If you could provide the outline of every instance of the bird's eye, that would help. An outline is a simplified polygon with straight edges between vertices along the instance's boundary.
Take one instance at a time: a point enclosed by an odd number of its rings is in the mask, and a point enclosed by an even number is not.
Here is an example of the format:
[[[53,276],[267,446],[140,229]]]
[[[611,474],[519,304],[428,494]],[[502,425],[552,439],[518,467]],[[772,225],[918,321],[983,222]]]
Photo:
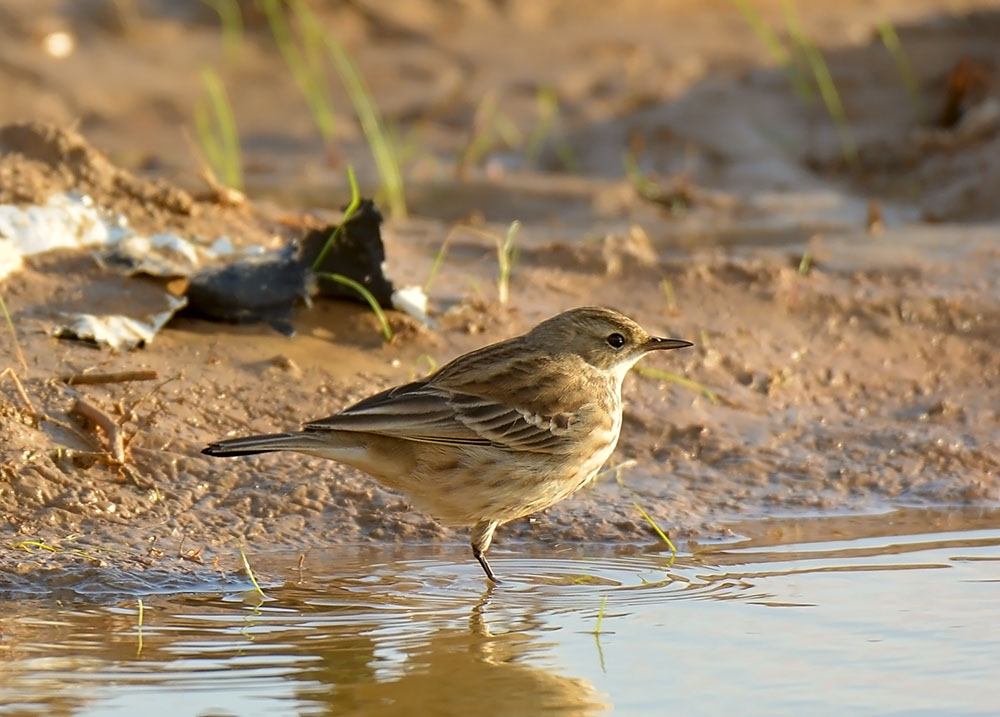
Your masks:
[[[611,348],[619,349],[623,347],[626,341],[625,337],[621,334],[616,332],[611,334],[606,337],[606,341]]]

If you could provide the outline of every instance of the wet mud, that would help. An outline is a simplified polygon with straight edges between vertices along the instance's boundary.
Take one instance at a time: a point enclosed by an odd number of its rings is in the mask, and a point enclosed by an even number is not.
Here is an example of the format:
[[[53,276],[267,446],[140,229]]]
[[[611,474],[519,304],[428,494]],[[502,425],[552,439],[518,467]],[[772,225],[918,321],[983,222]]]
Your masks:
[[[143,281],[114,279],[87,251],[35,255],[0,285],[25,363],[21,366],[10,330],[0,330],[0,351],[26,392],[22,398],[9,374],[0,381],[0,565],[11,575],[72,573],[94,565],[171,586],[178,575],[230,570],[237,546],[260,548],[459,543],[468,537],[410,509],[406,500],[347,467],[307,456],[271,455],[224,461],[200,456],[201,447],[220,436],[288,430],[393,384],[414,379],[462,352],[521,332],[558,311],[584,304],[614,305],[654,332],[694,340],[696,348],[649,360],[625,382],[626,417],[618,452],[593,485],[540,515],[505,526],[496,537],[500,550],[526,543],[558,550],[578,542],[641,543],[655,537],[633,504],[637,502],[683,546],[736,534],[739,522],[777,515],[870,514],[900,506],[989,507],[1000,502],[1000,217],[992,192],[1000,171],[1000,121],[995,121],[998,12],[973,2],[965,15],[947,15],[933,3],[885,3],[911,56],[926,114],[915,115],[866,8],[802,10],[807,28],[825,27],[824,50],[854,129],[859,161],[851,167],[823,105],[797,99],[781,69],[770,67],[734,11],[671,9],[671,43],[647,44],[652,9],[638,4],[617,12],[612,25],[597,3],[584,14],[550,2],[496,16],[485,5],[445,19],[433,4],[415,3],[398,27],[379,14],[332,9],[387,115],[410,122],[419,151],[409,168],[411,217],[390,219],[383,228],[387,275],[395,286],[426,283],[447,236],[446,257],[427,288],[436,328],[390,311],[395,338],[386,344],[373,314],[360,304],[322,299],[296,310],[291,339],[262,324],[233,325],[178,316],[144,349],[116,352],[45,335],[40,318],[103,295],[142,302]],[[127,33],[110,20],[70,18],[54,3],[38,16],[76,27],[80,40],[75,70],[36,63],[46,94],[32,94],[14,69],[39,51],[28,39],[7,46],[3,72],[20,88],[19,117],[55,121],[0,129],[0,203],[42,202],[49,193],[76,188],[138,228],[272,247],[335,220],[349,197],[342,168],[356,163],[364,183],[374,179],[359,136],[344,140],[341,158],[323,152],[303,116],[276,109],[294,97],[273,47],[249,42],[238,77],[253,77],[253,88],[233,95],[248,154],[248,200],[233,203],[200,183],[175,125],[197,97],[192,87],[169,79],[161,45],[188,22],[193,57],[213,58],[219,29],[200,10],[180,20],[162,3],[145,4]],[[455,171],[483,85],[499,86],[510,116],[531,126],[538,86],[554,87],[562,109],[559,127],[533,158],[498,145],[481,163]],[[81,68],[106,66],[147,39],[120,87],[135,100],[100,99],[98,82],[78,78]],[[514,219],[522,221],[508,304],[498,302],[496,236]],[[155,381],[67,387],[62,375],[138,370],[155,370]],[[111,457],[108,435],[73,409],[80,397],[104,412],[122,433],[125,461]],[[529,66],[497,64],[498,43],[521,36]],[[405,84],[377,58],[378,49],[391,48],[410,64]],[[970,90],[955,98],[953,74],[970,57],[978,69]],[[630,150],[655,193],[626,180],[621,157]],[[154,111],[146,102],[152,86],[171,99]],[[524,92],[520,83],[539,65],[550,69]],[[559,165],[563,145],[575,159],[574,174]],[[151,74],[142,88],[131,73],[141,66]],[[85,120],[70,131],[68,115],[84,111]],[[37,21],[8,8],[23,26]],[[256,113],[264,95],[276,106]],[[250,16],[249,37],[262,37]],[[566,43],[544,40],[558,30]]]

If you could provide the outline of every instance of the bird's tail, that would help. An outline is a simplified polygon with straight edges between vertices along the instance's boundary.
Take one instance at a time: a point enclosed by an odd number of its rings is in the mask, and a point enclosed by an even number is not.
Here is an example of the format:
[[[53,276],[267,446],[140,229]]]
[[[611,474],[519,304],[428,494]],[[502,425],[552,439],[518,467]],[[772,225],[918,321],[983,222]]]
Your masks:
[[[306,432],[294,433],[273,434],[243,437],[214,442],[202,450],[202,454],[218,457],[236,457],[276,451],[294,451],[309,452],[314,451],[322,445],[318,442],[316,434]]]

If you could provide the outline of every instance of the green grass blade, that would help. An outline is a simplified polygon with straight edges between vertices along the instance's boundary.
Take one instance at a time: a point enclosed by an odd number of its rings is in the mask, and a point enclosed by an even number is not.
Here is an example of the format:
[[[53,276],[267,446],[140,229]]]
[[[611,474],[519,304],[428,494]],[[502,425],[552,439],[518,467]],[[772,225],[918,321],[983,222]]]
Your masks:
[[[202,148],[207,160],[218,177],[226,186],[236,189],[242,189],[243,181],[242,159],[238,129],[228,96],[221,78],[216,71],[210,68],[202,68],[201,79],[206,98],[207,104],[196,107],[196,128]]]
[[[246,555],[241,547],[240,553],[245,570],[255,589],[261,597],[264,597],[264,593],[257,581],[251,568]]]
[[[747,0],[730,0],[731,4],[737,9],[768,52],[776,64],[783,68],[796,95],[803,101],[808,104],[814,100],[814,94],[802,71],[791,54],[777,35],[768,25],[754,6]]]
[[[671,557],[669,563],[671,565],[673,564],[676,558],[677,552],[676,548],[668,536],[638,503],[634,503],[634,507],[638,510],[662,540],[664,541],[671,551]]]
[[[345,229],[346,225],[360,205],[361,201],[360,192],[356,181],[356,177],[352,166],[348,166],[347,171],[348,180],[351,193],[351,198],[349,203],[344,212],[342,219],[336,228],[331,234],[321,251],[314,262],[312,269],[317,272],[330,249],[334,246],[336,242]]]
[[[330,145],[335,138],[336,123],[333,106],[321,67],[321,63],[317,63],[314,57],[310,58],[299,49],[286,17],[282,0],[258,0],[258,4],[263,10],[280,53],[304,99],[325,144]],[[312,29],[306,29],[304,33],[304,40],[308,51],[315,36]]]
[[[427,277],[423,285],[424,294],[429,294],[432,281],[436,276],[445,259],[450,242],[457,232],[458,227],[456,226],[447,234],[441,245],[436,253]]]
[[[350,98],[373,157],[391,215],[400,219],[407,215],[403,180],[396,151],[390,139],[380,112],[371,92],[356,66],[342,46],[332,34],[324,32],[318,20],[301,0],[293,0],[292,9],[301,25],[325,40],[328,55]]]
[[[29,370],[19,342],[14,324],[5,302],[2,296],[0,296],[0,311],[2,311],[5,321],[9,329],[12,338],[12,342],[17,360],[25,372]]]
[[[227,62],[232,65],[237,63],[241,55],[244,36],[244,24],[238,0],[201,0],[207,5],[213,9],[219,16],[222,29],[222,38],[223,52]]]
[[[703,384],[679,375],[675,373],[651,367],[637,366],[634,370],[640,375],[649,378],[653,378],[666,381],[677,384],[696,391],[704,395],[714,404],[719,403],[719,398],[717,393],[713,391]]]
[[[354,279],[335,273],[321,272],[317,272],[316,276],[334,281],[350,288],[357,292],[369,305],[376,316],[381,328],[381,331],[386,341],[391,341],[393,338],[393,333],[387,317],[384,311],[378,302],[368,289]]]
[[[520,227],[520,222],[515,220],[510,225],[503,240],[498,246],[498,299],[501,304],[506,304],[509,297],[509,285],[510,275],[513,265],[515,248],[514,239]]]
[[[595,626],[593,632],[594,635],[599,635],[601,631],[601,627],[605,612],[607,601],[607,597],[605,594],[602,598],[596,620]]]
[[[841,147],[841,154],[848,165],[853,168],[857,168],[860,162],[855,141],[838,91],[822,52],[818,48],[806,35],[803,29],[793,0],[784,0],[783,7],[787,25],[790,36],[805,58],[811,70],[825,107],[835,126]]]
[[[917,122],[922,123],[925,118],[924,102],[919,82],[894,26],[888,19],[884,19],[875,25],[882,41],[892,58],[906,90]]]

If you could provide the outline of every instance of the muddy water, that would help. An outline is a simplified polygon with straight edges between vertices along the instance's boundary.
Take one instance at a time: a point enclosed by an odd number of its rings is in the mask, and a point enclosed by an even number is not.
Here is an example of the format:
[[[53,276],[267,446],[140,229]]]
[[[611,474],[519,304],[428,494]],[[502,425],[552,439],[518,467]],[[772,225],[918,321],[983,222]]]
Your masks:
[[[626,714],[699,713],[826,713],[832,706],[869,713],[986,713],[1000,704],[1000,683],[995,678],[1000,631],[994,616],[1000,589],[1000,534],[997,511],[951,511],[951,532],[922,532],[942,520],[942,511],[904,510],[880,515],[776,520],[732,526],[748,536],[735,542],[699,546],[670,565],[668,556],[652,548],[626,555],[607,546],[578,547],[553,554],[498,550],[493,564],[505,581],[489,590],[461,546],[347,548],[299,553],[254,554],[251,561],[267,597],[261,602],[242,575],[180,593],[101,591],[99,572],[77,585],[90,597],[66,589],[57,597],[6,601],[0,620],[0,645],[6,661],[0,683],[2,714],[174,714],[470,714],[488,707],[491,714],[523,714],[547,710],[583,715],[614,709]],[[784,537],[826,535],[812,542],[782,543]]]

